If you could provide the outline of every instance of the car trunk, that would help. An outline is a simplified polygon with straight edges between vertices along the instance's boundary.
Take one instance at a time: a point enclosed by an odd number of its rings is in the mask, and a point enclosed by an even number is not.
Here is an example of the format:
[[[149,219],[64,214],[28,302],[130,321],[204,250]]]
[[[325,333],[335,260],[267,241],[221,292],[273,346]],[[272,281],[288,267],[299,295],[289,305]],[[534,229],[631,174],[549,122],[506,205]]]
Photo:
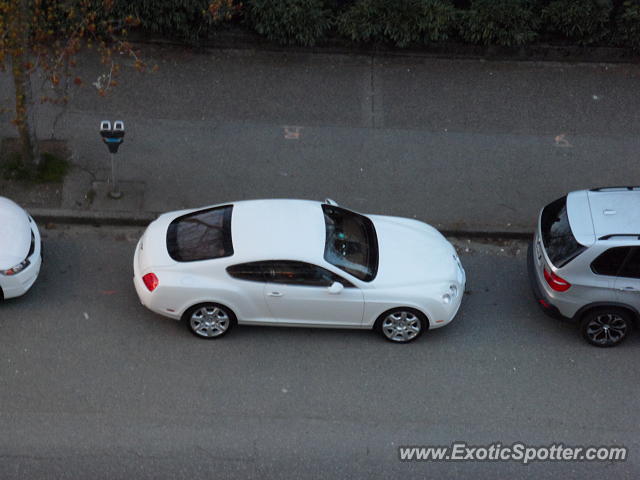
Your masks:
[[[138,266],[140,269],[152,267],[158,267],[175,264],[175,260],[171,259],[168,253],[166,243],[166,235],[168,227],[173,217],[168,215],[162,215],[150,224],[141,238],[139,242],[138,259]]]
[[[574,233],[575,226],[580,227],[580,239],[587,242],[584,224],[587,217],[576,217],[577,212],[585,212],[587,216],[590,210],[584,206],[582,197],[572,197],[564,196],[549,204],[542,209],[539,220],[534,254],[538,264],[542,263],[541,254],[548,267],[553,267],[552,270],[561,269],[579,255],[586,249],[586,245],[578,241]]]

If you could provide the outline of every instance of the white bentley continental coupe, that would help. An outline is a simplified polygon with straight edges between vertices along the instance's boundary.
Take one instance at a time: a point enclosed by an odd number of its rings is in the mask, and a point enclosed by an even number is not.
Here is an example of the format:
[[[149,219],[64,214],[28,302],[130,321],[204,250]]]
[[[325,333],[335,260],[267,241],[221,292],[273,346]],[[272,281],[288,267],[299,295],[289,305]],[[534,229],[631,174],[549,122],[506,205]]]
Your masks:
[[[41,255],[40,234],[35,222],[28,213],[13,201],[4,197],[0,197],[0,300],[18,297],[26,293],[35,282],[39,273],[41,264]]]
[[[341,207],[331,200],[320,202],[304,200],[273,199],[244,201],[163,214],[149,225],[136,247],[133,265],[135,287],[142,304],[154,312],[184,322],[195,336],[207,339],[220,338],[237,324],[367,329],[376,329],[388,340],[400,343],[416,340],[425,330],[443,327],[454,318],[460,306],[465,286],[465,272],[453,246],[434,228],[420,221],[397,217],[360,214]]]

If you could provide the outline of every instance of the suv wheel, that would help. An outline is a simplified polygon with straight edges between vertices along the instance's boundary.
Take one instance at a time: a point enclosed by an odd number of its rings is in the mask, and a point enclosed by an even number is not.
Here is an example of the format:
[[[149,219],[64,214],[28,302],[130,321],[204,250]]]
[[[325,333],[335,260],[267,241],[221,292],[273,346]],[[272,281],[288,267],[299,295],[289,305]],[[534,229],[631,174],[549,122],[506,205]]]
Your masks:
[[[628,311],[616,308],[602,308],[589,311],[583,317],[581,323],[581,332],[584,338],[593,345],[601,347],[611,347],[619,344],[627,337],[631,330],[633,325],[633,320],[632,316]]]

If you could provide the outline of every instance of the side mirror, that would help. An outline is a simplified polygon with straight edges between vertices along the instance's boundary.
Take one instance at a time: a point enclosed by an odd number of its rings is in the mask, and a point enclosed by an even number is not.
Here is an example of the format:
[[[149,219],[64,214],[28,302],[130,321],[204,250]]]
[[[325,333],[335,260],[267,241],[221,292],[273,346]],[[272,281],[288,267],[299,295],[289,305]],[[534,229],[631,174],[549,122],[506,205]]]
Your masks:
[[[328,292],[331,294],[339,294],[344,288],[343,284],[337,281],[332,283],[332,285],[328,287]]]

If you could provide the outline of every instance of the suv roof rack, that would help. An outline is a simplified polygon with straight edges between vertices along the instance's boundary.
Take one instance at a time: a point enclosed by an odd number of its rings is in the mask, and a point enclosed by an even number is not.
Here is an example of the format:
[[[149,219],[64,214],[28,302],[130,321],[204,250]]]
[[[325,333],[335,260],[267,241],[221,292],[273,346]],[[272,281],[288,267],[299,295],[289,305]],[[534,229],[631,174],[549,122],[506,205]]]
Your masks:
[[[613,186],[609,187],[602,187],[590,189],[590,191],[594,192],[611,191],[625,190],[629,191],[640,190],[640,186]]]
[[[607,240],[613,237],[623,236],[632,237],[637,237],[640,241],[640,234],[636,233],[619,233],[615,234],[610,234],[599,237],[598,240]]]

